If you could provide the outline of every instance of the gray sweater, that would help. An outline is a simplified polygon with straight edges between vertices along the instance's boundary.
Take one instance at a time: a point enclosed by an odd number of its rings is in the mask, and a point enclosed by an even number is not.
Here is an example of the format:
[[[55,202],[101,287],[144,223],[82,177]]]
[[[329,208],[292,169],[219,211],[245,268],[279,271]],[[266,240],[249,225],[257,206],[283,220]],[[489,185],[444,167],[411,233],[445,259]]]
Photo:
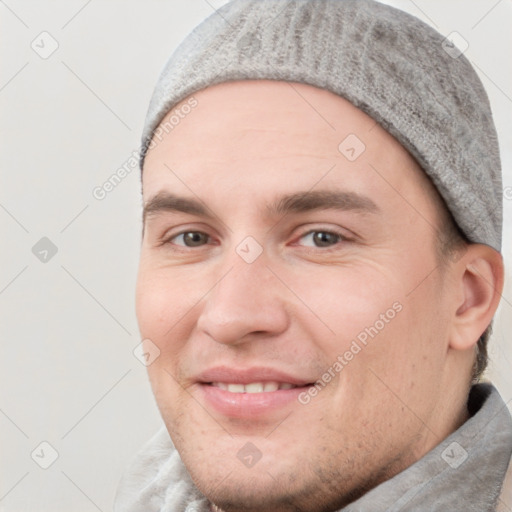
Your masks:
[[[506,405],[496,389],[491,384],[478,384],[472,387],[468,402],[468,409],[471,416],[462,426],[410,467],[373,489],[338,512],[404,512],[413,511],[436,512],[494,512],[498,506],[500,510],[512,510],[512,503],[504,503],[500,493],[512,452],[512,419]],[[209,512],[209,501],[197,490],[171,441],[164,425],[142,448],[122,477],[117,490],[114,507],[114,512]]]

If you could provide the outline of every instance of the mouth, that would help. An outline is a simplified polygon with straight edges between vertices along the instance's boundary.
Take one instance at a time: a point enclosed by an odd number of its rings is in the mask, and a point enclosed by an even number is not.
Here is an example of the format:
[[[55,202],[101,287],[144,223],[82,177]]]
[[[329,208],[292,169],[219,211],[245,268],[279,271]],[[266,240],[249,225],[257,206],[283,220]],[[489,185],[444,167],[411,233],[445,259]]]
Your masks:
[[[314,380],[309,381],[275,370],[266,368],[235,369],[227,367],[219,367],[206,371],[197,378],[197,384],[200,390],[200,396],[207,408],[212,409],[219,414],[231,418],[242,418],[246,419],[265,418],[285,409],[289,409],[299,405],[298,398],[299,394],[308,390],[310,386],[314,385]]]
[[[280,390],[287,390],[299,387],[291,383],[285,382],[268,381],[270,382],[254,382],[246,384],[235,383],[213,382],[208,384],[212,386],[233,393],[265,393],[274,392]]]

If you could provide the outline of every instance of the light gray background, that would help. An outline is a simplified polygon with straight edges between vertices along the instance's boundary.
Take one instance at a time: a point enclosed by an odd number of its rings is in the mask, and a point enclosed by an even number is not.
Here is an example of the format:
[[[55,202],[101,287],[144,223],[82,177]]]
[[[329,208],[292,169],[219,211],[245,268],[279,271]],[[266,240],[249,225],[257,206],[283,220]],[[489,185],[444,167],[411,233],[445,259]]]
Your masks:
[[[1,343],[0,438],[1,442],[0,511],[110,511],[117,480],[134,453],[162,424],[142,365],[131,352],[140,343],[134,310],[134,293],[140,233],[139,175],[136,168],[101,202],[91,194],[130,158],[137,146],[151,90],[165,61],[184,36],[224,1],[102,0],[56,0],[51,2],[12,0],[0,0],[1,44],[0,55],[0,138],[1,162],[0,215],[2,241],[0,273]],[[388,2],[413,13],[446,35],[456,30],[469,44],[466,54],[475,65],[489,93],[500,138],[504,168],[505,208],[504,256],[508,267],[506,288],[492,339],[490,375],[506,401],[511,401],[512,263],[512,69],[510,62],[512,7],[511,0],[405,0]],[[58,249],[57,254],[42,263],[31,250],[42,237],[48,237]],[[50,50],[53,38],[60,46],[45,60],[31,47],[31,43],[41,52]],[[47,470],[37,465],[51,462],[52,451],[43,441],[48,442],[60,455]],[[46,30],[52,37],[39,35]]]

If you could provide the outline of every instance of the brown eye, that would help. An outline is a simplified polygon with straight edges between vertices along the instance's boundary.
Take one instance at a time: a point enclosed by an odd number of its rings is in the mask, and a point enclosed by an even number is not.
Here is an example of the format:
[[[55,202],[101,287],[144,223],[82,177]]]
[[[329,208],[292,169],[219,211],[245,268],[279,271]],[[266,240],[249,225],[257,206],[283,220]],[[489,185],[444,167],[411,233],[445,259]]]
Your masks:
[[[208,235],[204,233],[191,231],[192,232],[185,232],[177,235],[170,240],[177,245],[182,245],[188,247],[197,247],[203,245],[207,243],[209,239]]]
[[[329,247],[335,245],[344,239],[342,236],[336,233],[327,231],[312,231],[305,234],[301,238],[305,243],[302,244],[311,247]]]

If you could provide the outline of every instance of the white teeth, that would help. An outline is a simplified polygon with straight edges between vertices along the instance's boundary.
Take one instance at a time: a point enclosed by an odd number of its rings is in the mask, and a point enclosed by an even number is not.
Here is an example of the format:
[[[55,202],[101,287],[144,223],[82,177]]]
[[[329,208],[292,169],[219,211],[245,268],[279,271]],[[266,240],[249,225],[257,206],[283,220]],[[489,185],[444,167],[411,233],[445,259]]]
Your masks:
[[[243,393],[245,390],[245,388],[243,384],[227,384],[227,391],[234,393]]]
[[[234,393],[252,393],[273,392],[279,390],[287,390],[297,387],[290,383],[266,382],[257,382],[245,384],[238,384],[217,382],[213,382],[212,385],[221,389]]]
[[[260,393],[264,391],[264,385],[261,383],[251,383],[245,385],[245,392],[248,393]]]
[[[266,392],[270,392],[277,391],[280,387],[278,383],[276,382],[266,382],[264,385],[264,391]]]

